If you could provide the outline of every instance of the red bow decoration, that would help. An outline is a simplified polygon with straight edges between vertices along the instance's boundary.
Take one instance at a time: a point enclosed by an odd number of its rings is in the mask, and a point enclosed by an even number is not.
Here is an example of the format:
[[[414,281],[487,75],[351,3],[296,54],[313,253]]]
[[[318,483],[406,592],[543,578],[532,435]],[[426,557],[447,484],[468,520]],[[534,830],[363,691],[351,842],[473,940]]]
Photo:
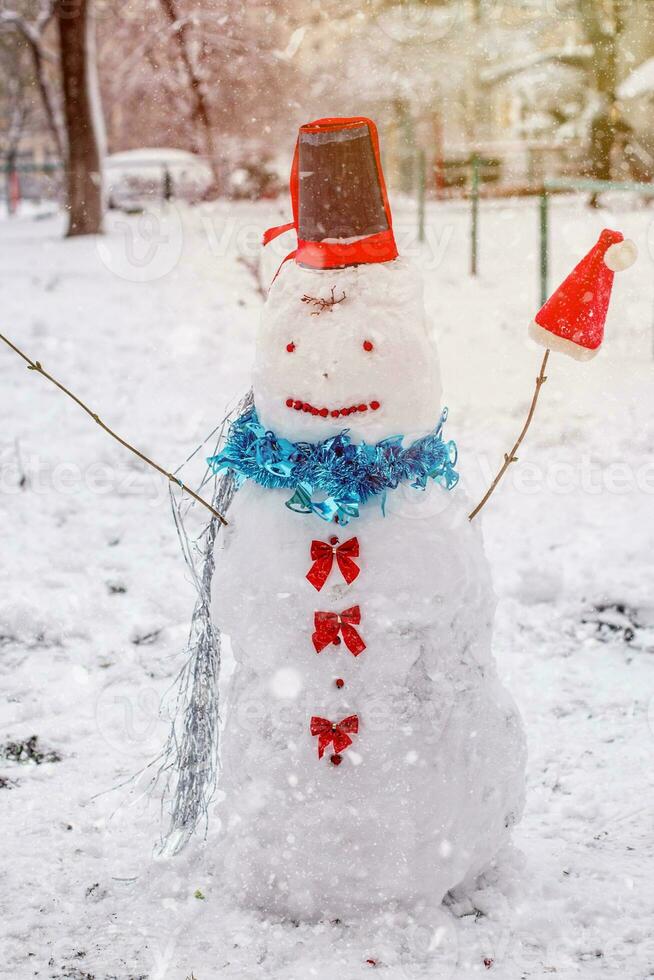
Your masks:
[[[359,726],[359,720],[357,715],[350,715],[337,724],[325,719],[314,715],[311,719],[311,735],[319,737],[318,746],[318,758],[322,758],[327,747],[332,743],[336,755],[348,748],[352,743],[349,733],[358,734]]]
[[[340,613],[317,611],[314,615],[315,632],[311,635],[317,654],[330,644],[340,644],[339,631],[349,651],[356,657],[366,649],[366,645],[354,626],[359,624],[361,620],[360,606],[356,605]]]
[[[313,540],[311,544],[311,558],[314,563],[306,576],[308,580],[318,592],[322,589],[331,572],[335,557],[339,568],[345,582],[349,585],[356,579],[360,572],[360,568],[352,559],[359,556],[359,543],[357,537],[354,537],[339,545],[337,539],[333,539],[329,542]]]

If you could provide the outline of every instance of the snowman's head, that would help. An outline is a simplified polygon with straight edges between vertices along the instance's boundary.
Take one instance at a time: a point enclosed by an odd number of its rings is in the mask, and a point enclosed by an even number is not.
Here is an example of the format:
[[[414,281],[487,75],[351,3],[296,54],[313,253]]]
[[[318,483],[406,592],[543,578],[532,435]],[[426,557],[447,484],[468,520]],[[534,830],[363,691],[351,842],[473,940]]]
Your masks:
[[[374,442],[391,435],[420,436],[432,430],[440,416],[442,395],[437,352],[426,323],[420,274],[404,259],[389,262],[320,271],[302,268],[292,262],[285,263],[271,290],[262,317],[258,335],[254,382],[255,402],[261,423],[281,437],[293,440],[321,441],[347,427],[356,441]]]

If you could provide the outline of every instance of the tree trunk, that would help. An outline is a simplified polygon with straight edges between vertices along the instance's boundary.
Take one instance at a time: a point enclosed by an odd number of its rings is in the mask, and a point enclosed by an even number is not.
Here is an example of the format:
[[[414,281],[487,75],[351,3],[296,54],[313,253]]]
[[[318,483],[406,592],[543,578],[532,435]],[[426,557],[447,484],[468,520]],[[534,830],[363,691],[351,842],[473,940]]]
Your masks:
[[[590,176],[602,180],[609,180],[612,174],[611,163],[613,147],[624,124],[620,118],[616,105],[617,63],[618,44],[624,25],[620,0],[613,0],[607,7],[596,0],[579,0],[579,9],[586,36],[593,48],[593,55],[590,66],[590,80],[598,96],[600,108],[592,123],[590,147]],[[596,195],[590,200],[595,203]]]
[[[68,143],[66,176],[69,221],[67,236],[100,233],[102,224],[102,194],[100,157],[91,94],[90,74],[96,68],[89,56],[89,7],[92,0],[56,0],[55,11],[58,26],[65,123]]]
[[[65,160],[64,143],[61,136],[57,122],[57,117],[51,93],[46,79],[41,48],[38,42],[28,41],[34,68],[36,81],[48,125],[54,144],[56,152],[62,162]]]
[[[64,141],[57,120],[57,113],[55,107],[55,102],[46,77],[42,44],[42,37],[51,19],[53,11],[46,9],[43,15],[32,25],[17,14],[5,14],[4,24],[19,34],[30,51],[37,85],[46,118],[57,154],[62,161],[64,160]]]

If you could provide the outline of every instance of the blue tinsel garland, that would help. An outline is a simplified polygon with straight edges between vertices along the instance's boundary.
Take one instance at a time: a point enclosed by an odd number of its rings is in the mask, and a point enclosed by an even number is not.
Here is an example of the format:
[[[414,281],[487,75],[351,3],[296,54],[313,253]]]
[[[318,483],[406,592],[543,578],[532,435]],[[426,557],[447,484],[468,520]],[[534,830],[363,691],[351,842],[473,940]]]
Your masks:
[[[230,425],[228,441],[222,451],[207,461],[215,474],[227,469],[233,471],[239,485],[246,479],[252,479],[261,486],[294,490],[293,496],[285,503],[292,510],[303,513],[314,513],[327,521],[337,520],[342,524],[359,515],[359,506],[374,496],[381,495],[382,509],[387,491],[407,482],[413,487],[424,490],[430,478],[450,491],[459,480],[454,468],[458,449],[453,441],[443,441],[441,434],[448,413],[445,408],[435,429],[428,435],[415,441],[405,448],[401,434],[372,445],[352,442],[347,429],[319,443],[293,442],[277,437],[261,425],[254,406]]]

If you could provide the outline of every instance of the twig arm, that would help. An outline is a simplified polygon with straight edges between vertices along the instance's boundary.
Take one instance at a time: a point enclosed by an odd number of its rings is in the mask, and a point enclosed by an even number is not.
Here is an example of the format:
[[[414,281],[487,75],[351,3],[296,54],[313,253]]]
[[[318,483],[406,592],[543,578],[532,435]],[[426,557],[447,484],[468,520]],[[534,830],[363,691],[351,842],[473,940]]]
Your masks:
[[[39,361],[34,361],[6,337],[0,333],[0,339],[26,362],[28,369],[37,372],[49,381],[72,400],[99,426],[121,445],[184,491],[212,513],[224,525],[228,525],[226,519],[205,500],[188,487],[177,477],[162,467],[129,443],[107,426],[98,415],[94,412],[77,396],[44,369]]]
[[[541,388],[547,379],[545,372],[551,349],[546,349],[536,381],[529,412],[519,436],[509,453],[504,453],[504,463],[493,480],[485,495],[469,515],[469,520],[472,521],[489,499],[511,464],[518,461],[516,454],[526,434],[533,419]]]

